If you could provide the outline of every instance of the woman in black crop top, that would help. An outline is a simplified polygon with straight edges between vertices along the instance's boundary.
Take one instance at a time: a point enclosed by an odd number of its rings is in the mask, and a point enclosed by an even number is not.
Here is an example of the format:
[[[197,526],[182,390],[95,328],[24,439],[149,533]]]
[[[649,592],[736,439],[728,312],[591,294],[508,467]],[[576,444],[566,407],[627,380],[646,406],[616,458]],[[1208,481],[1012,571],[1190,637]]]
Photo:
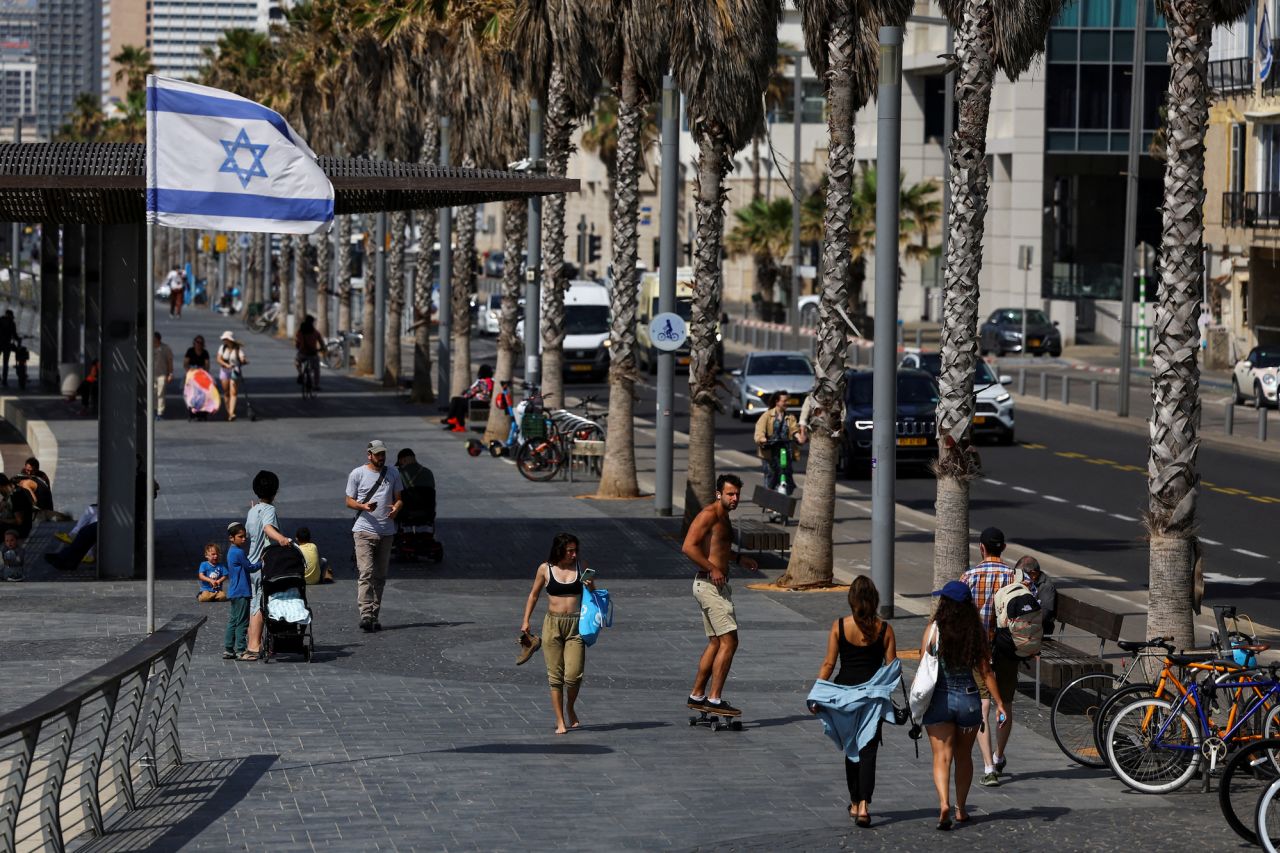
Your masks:
[[[593,588],[593,581],[584,579],[582,575],[586,563],[581,558],[578,538],[566,533],[559,533],[554,538],[547,562],[539,564],[525,608],[521,628],[522,636],[529,632],[531,618],[539,596],[546,589],[548,609],[543,621],[541,641],[556,722],[556,734],[564,734],[570,728],[578,728],[581,724],[574,710],[583,675],[585,660],[585,649],[578,628],[583,588]]]
[[[879,594],[869,577],[859,575],[852,583],[847,597],[852,616],[835,620],[828,635],[827,651],[817,678],[848,686],[867,682],[880,668],[896,660],[896,641],[893,628],[878,617]],[[878,726],[875,737],[859,751],[859,762],[845,758],[846,781],[850,795],[849,814],[861,828],[870,827],[869,805],[874,791],[877,753],[881,738]],[[831,679],[838,658],[840,665],[839,673]]]

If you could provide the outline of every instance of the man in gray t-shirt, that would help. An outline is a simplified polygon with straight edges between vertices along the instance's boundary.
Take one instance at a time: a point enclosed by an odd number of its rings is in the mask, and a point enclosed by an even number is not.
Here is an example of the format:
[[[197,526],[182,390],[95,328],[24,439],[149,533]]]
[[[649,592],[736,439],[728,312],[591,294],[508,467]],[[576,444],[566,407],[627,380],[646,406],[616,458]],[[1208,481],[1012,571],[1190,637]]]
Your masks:
[[[366,448],[367,461],[349,474],[346,490],[346,507],[358,511],[352,528],[358,576],[357,601],[360,617],[359,627],[366,632],[381,631],[379,615],[396,529],[395,519],[401,508],[401,480],[397,469],[386,465],[386,446],[379,440],[372,440]]]

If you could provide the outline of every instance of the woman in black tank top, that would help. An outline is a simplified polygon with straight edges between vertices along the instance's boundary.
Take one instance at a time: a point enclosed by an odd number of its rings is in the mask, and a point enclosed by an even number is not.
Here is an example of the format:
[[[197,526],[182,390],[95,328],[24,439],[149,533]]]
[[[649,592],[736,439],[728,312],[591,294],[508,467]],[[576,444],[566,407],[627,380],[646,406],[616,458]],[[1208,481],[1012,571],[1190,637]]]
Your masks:
[[[896,640],[892,627],[878,617],[879,595],[873,583],[865,576],[858,576],[849,587],[848,602],[852,616],[835,620],[828,635],[827,651],[817,677],[844,686],[853,686],[870,680],[880,668],[896,660]],[[846,781],[850,796],[849,814],[859,827],[870,827],[869,805],[874,791],[877,753],[881,738],[878,725],[876,736],[860,750],[858,763],[845,758]],[[839,673],[831,679],[837,660],[841,663]]]

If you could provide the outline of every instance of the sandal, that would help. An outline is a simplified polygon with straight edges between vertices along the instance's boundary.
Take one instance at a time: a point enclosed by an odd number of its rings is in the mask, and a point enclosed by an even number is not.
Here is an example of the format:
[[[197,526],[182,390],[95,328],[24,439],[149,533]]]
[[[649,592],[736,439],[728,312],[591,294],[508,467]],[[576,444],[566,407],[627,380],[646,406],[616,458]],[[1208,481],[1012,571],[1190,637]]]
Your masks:
[[[952,827],[951,810],[950,805],[942,809],[936,828],[940,831],[949,831]]]
[[[246,651],[237,658],[237,660],[251,662],[260,660],[262,656],[260,651]]]
[[[234,660],[237,656],[234,652],[230,651],[224,651],[222,654],[222,660]]]

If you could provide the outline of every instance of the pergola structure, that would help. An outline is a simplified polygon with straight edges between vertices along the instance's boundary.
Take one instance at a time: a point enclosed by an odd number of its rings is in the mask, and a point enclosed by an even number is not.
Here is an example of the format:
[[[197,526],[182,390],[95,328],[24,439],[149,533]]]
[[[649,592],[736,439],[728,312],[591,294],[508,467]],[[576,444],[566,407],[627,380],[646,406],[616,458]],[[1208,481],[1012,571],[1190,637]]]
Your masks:
[[[144,573],[138,557],[144,550],[145,478],[143,460],[147,430],[145,415],[150,383],[146,373],[146,319],[154,283],[146,281],[145,146],[141,144],[95,143],[54,143],[46,144],[0,144],[0,221],[42,223],[41,265],[40,380],[46,384],[57,382],[58,364],[100,358],[98,495],[100,515],[97,558],[99,578],[133,578]],[[534,174],[452,168],[351,158],[320,157],[318,161],[334,186],[336,215],[468,205],[578,191],[579,181]],[[84,331],[85,353],[79,353],[80,329]]]

